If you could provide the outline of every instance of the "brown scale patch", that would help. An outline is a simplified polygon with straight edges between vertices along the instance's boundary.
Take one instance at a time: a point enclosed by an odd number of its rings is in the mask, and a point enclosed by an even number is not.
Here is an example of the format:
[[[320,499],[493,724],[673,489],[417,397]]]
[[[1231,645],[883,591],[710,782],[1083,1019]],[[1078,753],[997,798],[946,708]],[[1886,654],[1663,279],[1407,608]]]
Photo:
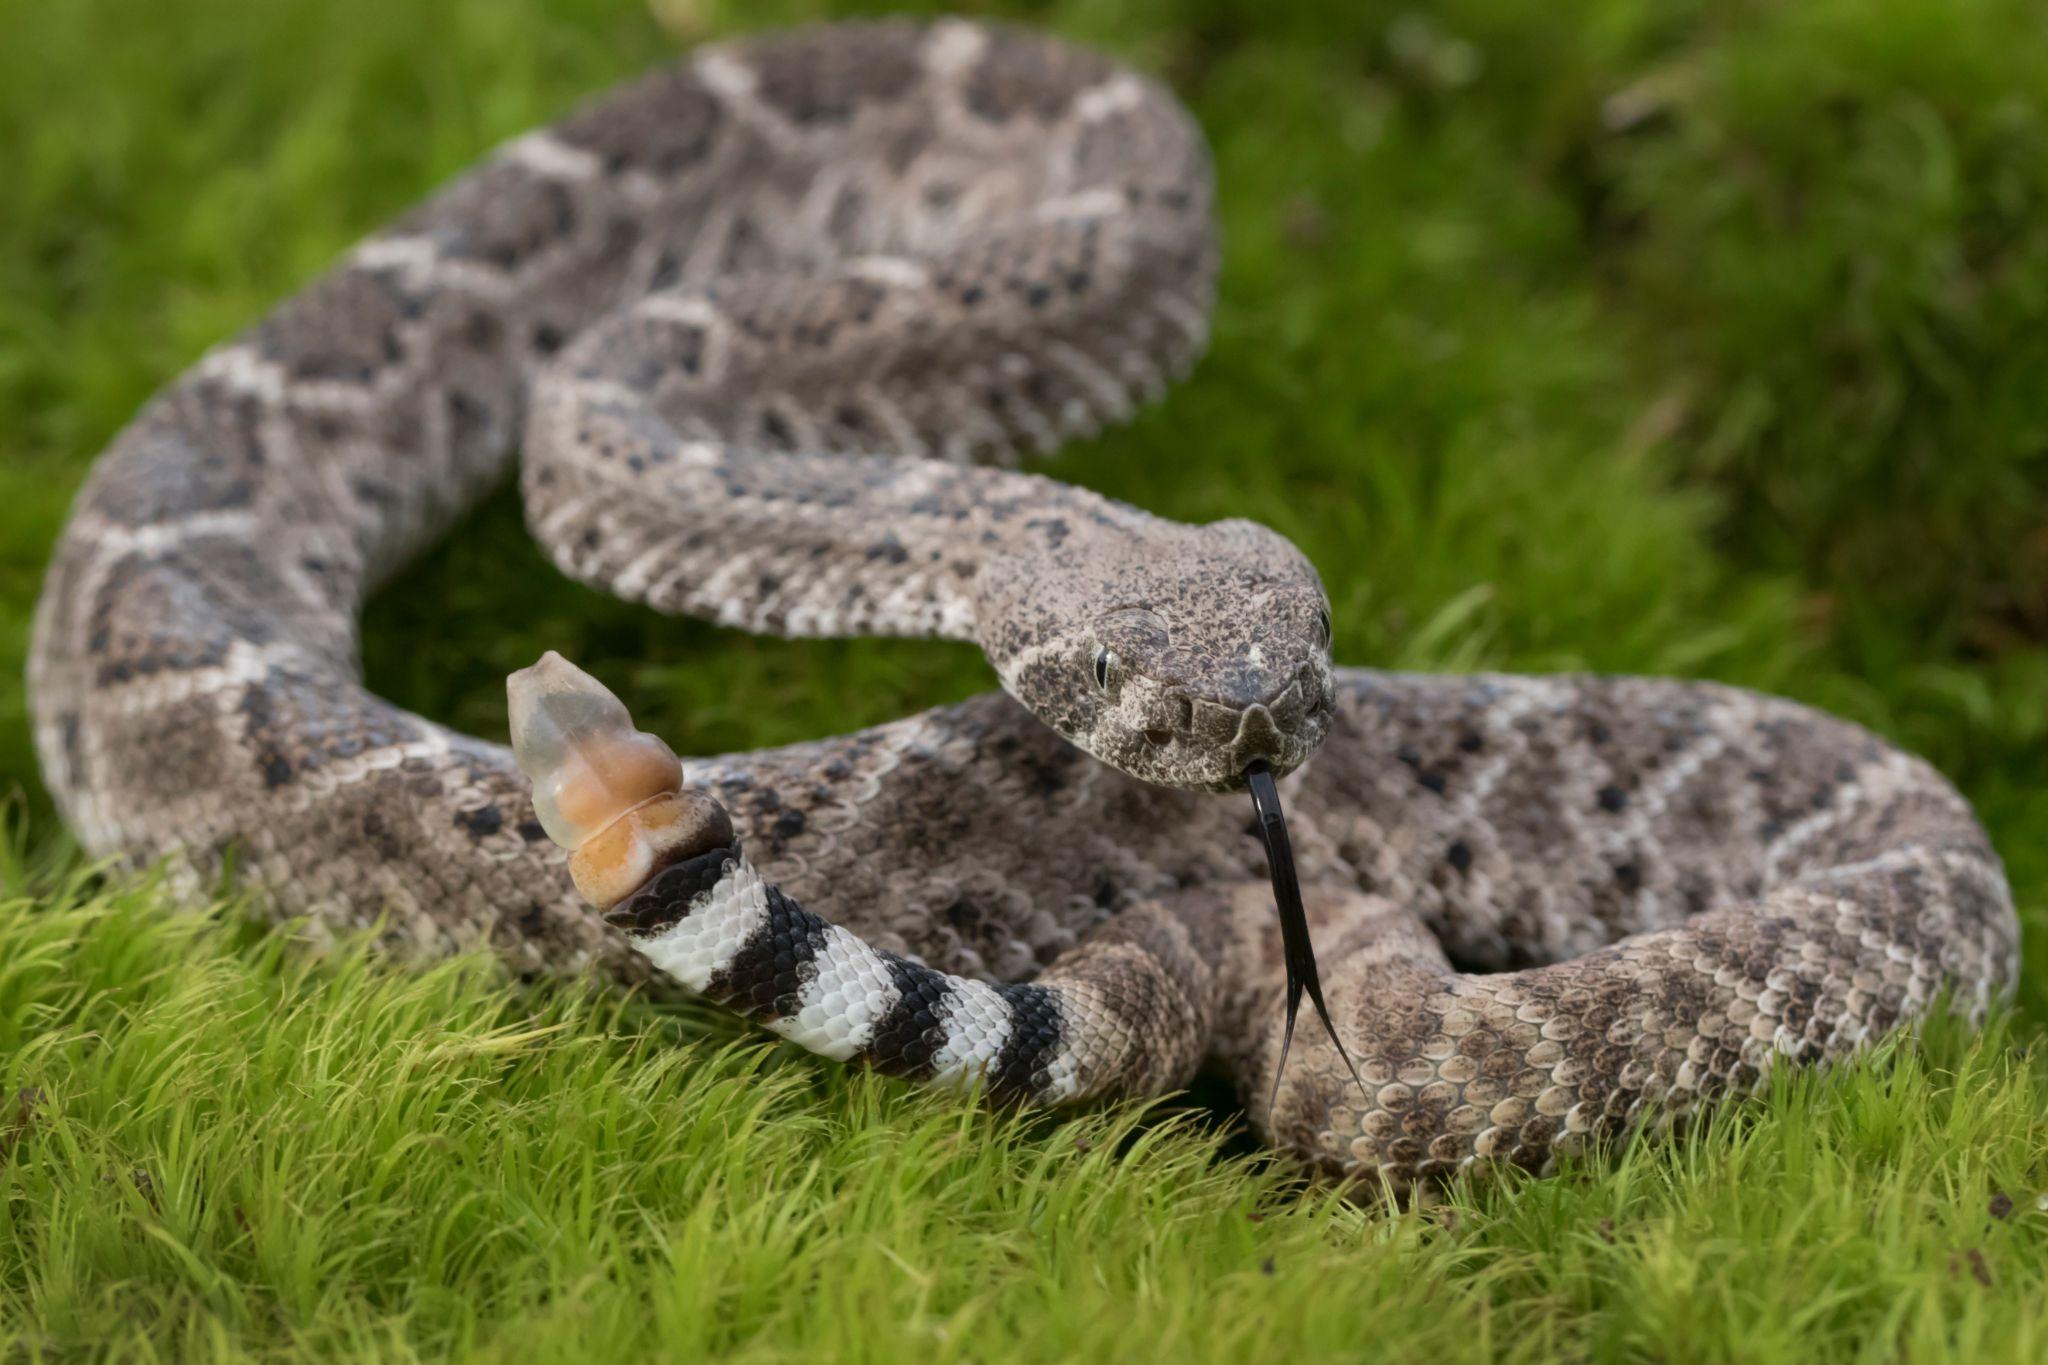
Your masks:
[[[609,173],[640,172],[670,177],[699,165],[710,155],[726,117],[720,102],[687,66],[677,66],[650,75],[615,94],[601,99],[572,114],[555,128],[555,135],[567,144],[597,155]]]
[[[1070,1042],[1081,1049],[1085,1066],[1096,1074],[1116,1077],[1110,1088],[1121,1094],[1148,1095],[1185,1083],[1200,1063],[1208,1040],[1213,1005],[1210,968],[1197,957],[1165,909],[1142,905],[1102,924],[1041,979],[1044,985],[1071,989],[1077,1017]]]
[[[1213,972],[1223,970],[1236,938],[1233,916],[1238,913],[1231,891],[1222,888],[1204,887],[1180,892],[1162,901],[1163,910],[1179,920],[1194,958]],[[1121,899],[1114,883],[1105,877],[1096,891],[1097,902],[1107,908]],[[1263,917],[1266,910],[1265,902],[1260,900],[1255,913]]]
[[[263,680],[248,687],[237,709],[244,750],[251,756],[266,787],[282,788],[331,763],[419,739],[418,725],[396,709],[354,688],[337,688],[332,678],[309,675],[282,668],[272,668]]]
[[[483,263],[510,272],[575,234],[582,218],[576,190],[511,161],[497,161],[486,164],[398,222],[389,234],[433,236],[444,253],[453,259]]]
[[[121,438],[114,451],[98,466],[83,505],[124,526],[164,525],[195,514],[248,507],[257,495],[267,464],[261,426],[267,410],[255,399],[204,380],[190,380],[149,405]]]
[[[117,560],[97,587],[87,617],[86,653],[94,662],[94,681],[101,687],[117,686],[167,672],[183,672],[219,666],[236,640],[264,643],[281,634],[276,613],[252,596],[266,577],[254,547],[207,537],[175,550],[133,552]]]
[[[994,39],[966,82],[963,92],[968,109],[990,123],[1005,123],[1021,115],[1049,124],[1065,115],[1077,93],[1104,80],[1113,69],[1107,58],[1024,34],[1004,34]]]
[[[576,349],[577,373],[580,378],[605,378],[650,395],[670,380],[692,381],[701,378],[710,342],[707,329],[696,322],[655,314],[638,313],[625,325],[602,328]],[[633,412],[613,409],[615,415],[631,419]]]
[[[930,123],[916,123],[899,130],[890,138],[883,160],[891,172],[901,176],[939,138],[938,131]]]
[[[366,272],[345,269],[322,278],[301,295],[288,302],[248,333],[248,343],[267,359],[283,366],[292,380],[368,384],[382,372],[405,360],[407,352],[406,326],[411,320],[407,303],[382,280]]]
[[[1768,841],[1808,817],[1836,805],[1844,788],[1860,776],[1860,766],[1845,762],[1839,757],[1845,745],[1827,742],[1831,733],[1847,729],[1838,722],[1812,714],[1798,712],[1773,716],[1757,725],[1755,733],[1755,762],[1742,774],[1754,790],[1764,816],[1759,838]]]
[[[799,126],[849,123],[864,106],[899,101],[921,84],[924,74],[917,46],[919,30],[905,24],[868,24],[798,33],[751,49],[747,55],[757,74],[756,97]]]
[[[122,777],[137,800],[153,802],[183,801],[202,793],[225,793],[247,785],[240,772],[233,770],[234,751],[224,732],[222,711],[215,696],[198,696],[137,712],[123,711],[104,724],[103,743],[109,752],[119,755],[148,755],[146,761],[125,760]]]
[[[1211,238],[1209,221],[1214,179],[1208,149],[1197,128],[1163,98],[1151,98],[1075,129],[1070,160],[1076,185],[1120,189],[1128,205],[1145,210],[1155,229],[1169,226],[1188,245],[1205,251]],[[1177,264],[1191,264],[1184,255]]]
[[[451,446],[457,451],[465,453],[494,447],[498,441],[501,424],[496,411],[486,399],[458,388],[449,388],[442,397]]]
[[[781,263],[781,256],[772,237],[762,229],[752,216],[743,216],[733,223],[719,251],[718,268],[724,274],[730,276],[772,271]]]
[[[783,282],[743,282],[718,291],[715,297],[726,320],[737,335],[764,348],[777,348],[791,342],[806,348],[827,346],[842,332],[871,326],[893,290],[872,280],[844,277],[809,280],[794,288]],[[745,269],[774,263],[773,245],[744,221],[727,244],[728,252],[741,252]]]
[[[870,195],[864,190],[848,184],[839,191],[828,219],[827,231],[834,241],[844,244],[858,242],[869,236],[867,226],[872,216]]]

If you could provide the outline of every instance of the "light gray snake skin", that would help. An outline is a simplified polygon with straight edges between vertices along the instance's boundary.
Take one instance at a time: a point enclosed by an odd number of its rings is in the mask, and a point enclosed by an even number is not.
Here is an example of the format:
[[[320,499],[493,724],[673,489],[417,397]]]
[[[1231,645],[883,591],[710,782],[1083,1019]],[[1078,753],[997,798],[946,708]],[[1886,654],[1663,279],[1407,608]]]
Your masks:
[[[1775,1064],[1842,1057],[1951,994],[1975,1014],[2011,989],[2018,929],[2000,864],[1962,798],[1928,766],[1825,714],[1714,684],[1583,677],[1422,677],[1329,667],[1322,587],[1292,546],[1250,523],[1180,527],[1074,488],[992,467],[1122,417],[1201,350],[1215,258],[1205,147],[1165,92],[1093,55],[1008,30],[950,24],[840,26],[703,51],[501,150],[153,399],[93,470],[55,556],[37,621],[30,681],[48,785],[88,849],[172,862],[195,891],[231,860],[280,909],[342,927],[383,921],[396,946],[432,953],[488,943],[519,971],[665,973],[823,1054],[1037,1102],[1166,1091],[1213,1063],[1240,1084],[1253,1124],[1276,1145],[1334,1173],[1411,1181],[1484,1160],[1544,1169],[1556,1154],[1755,1086]],[[837,739],[700,760],[661,868],[601,917],[579,901],[508,750],[395,709],[360,685],[355,624],[364,595],[505,473],[520,440],[531,524],[565,570],[656,606],[776,634],[929,633],[977,640],[1008,690]],[[1233,785],[1261,757],[1283,780],[1331,1010],[1367,1084],[1361,1094],[1327,1041],[1305,1034],[1278,1088],[1280,945],[1260,853]]]

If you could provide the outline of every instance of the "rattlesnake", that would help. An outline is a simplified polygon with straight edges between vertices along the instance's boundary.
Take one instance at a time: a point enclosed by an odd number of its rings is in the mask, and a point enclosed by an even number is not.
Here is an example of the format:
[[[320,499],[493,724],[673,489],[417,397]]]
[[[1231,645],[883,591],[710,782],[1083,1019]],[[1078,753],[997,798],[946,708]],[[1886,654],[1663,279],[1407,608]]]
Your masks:
[[[39,750],[51,791],[89,850],[161,858],[195,892],[231,863],[279,909],[432,953],[488,943],[520,972],[661,972],[825,1054],[1038,1102],[1163,1092],[1213,1062],[1242,1085],[1252,1123],[1277,1146],[1337,1172],[1411,1180],[1486,1159],[1542,1168],[1559,1152],[1753,1085],[1777,1062],[1831,1059],[1894,1029],[1944,993],[1978,1013],[2011,988],[2018,930],[2000,865],[1964,801],[1927,765],[1830,716],[1716,684],[1587,677],[1424,677],[1331,667],[1322,586],[1293,546],[1249,522],[1182,527],[1068,486],[994,467],[1120,418],[1187,368],[1203,345],[1216,257],[1205,144],[1163,89],[1092,54],[1015,31],[946,22],[839,26],[707,49],[505,147],[154,398],[95,466],[59,544],[39,610],[30,667]],[[400,711],[360,685],[355,622],[365,594],[501,477],[521,440],[529,521],[566,571],[656,606],[777,634],[925,633],[977,640],[1007,690],[841,738],[693,761],[684,795],[658,750],[631,820],[633,873],[590,883],[605,917],[582,905],[508,750]],[[1217,795],[1259,762],[1281,777],[1331,1010],[1358,1071],[1317,1038],[1279,1078],[1283,946],[1241,798]],[[552,660],[515,687],[528,759],[552,783],[568,753],[549,726],[577,715],[622,738],[624,711],[568,665]],[[542,809],[571,843],[586,835],[546,789]]]

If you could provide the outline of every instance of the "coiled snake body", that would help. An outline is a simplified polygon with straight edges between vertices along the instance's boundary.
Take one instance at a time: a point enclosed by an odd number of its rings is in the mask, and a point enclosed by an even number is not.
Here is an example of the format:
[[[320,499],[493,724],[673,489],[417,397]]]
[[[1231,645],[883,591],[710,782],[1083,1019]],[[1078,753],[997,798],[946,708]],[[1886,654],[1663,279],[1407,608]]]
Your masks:
[[[174,861],[192,886],[233,858],[279,908],[343,927],[376,922],[415,951],[490,944],[520,971],[662,970],[826,1055],[1038,1101],[1161,1092],[1214,1062],[1241,1084],[1253,1123],[1277,1145],[1334,1171],[1409,1180],[1485,1159],[1543,1168],[1556,1153],[1757,1083],[1775,1064],[1835,1058],[1894,1029],[1945,991],[1976,1012],[2011,988],[2018,931],[2000,865],[1964,801],[1927,765],[1813,710],[1712,684],[1585,677],[1423,677],[1330,667],[1322,587],[1291,545],[1248,522],[1189,528],[999,465],[1120,417],[1190,363],[1203,344],[1214,259],[1206,152],[1190,121],[1161,89],[1090,54],[1008,30],[949,23],[833,27],[704,51],[503,149],[152,400],[93,470],[58,549],[39,611],[30,676],[47,781],[88,848]],[[580,903],[507,750],[401,711],[361,687],[355,623],[364,594],[502,475],[519,440],[532,528],[565,570],[655,606],[783,634],[933,633],[977,640],[1007,690],[846,737],[690,762],[715,804],[606,922]],[[1358,1065],[1362,1093],[1326,1039],[1304,1038],[1277,1088],[1282,945],[1241,800],[1214,795],[1262,760],[1283,779],[1331,1012]]]

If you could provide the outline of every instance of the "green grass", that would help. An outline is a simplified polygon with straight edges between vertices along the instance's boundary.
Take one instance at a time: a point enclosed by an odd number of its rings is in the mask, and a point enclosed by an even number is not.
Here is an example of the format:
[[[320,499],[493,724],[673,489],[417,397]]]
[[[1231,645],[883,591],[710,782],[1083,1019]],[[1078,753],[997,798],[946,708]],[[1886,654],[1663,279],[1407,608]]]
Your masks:
[[[149,880],[96,878],[64,844],[36,779],[18,686],[0,686],[0,787],[21,790],[0,864],[0,1361],[97,1355],[878,1358],[2033,1360],[2048,1356],[2048,954],[2048,48],[2041,9],[2025,1],[1378,0],[1064,0],[1002,7],[1164,73],[1191,102],[1217,147],[1228,252],[1213,354],[1164,407],[1056,462],[1054,472],[1184,519],[1248,513],[1296,538],[1331,584],[1341,660],[1413,667],[1596,668],[1715,676],[1827,704],[1923,751],[1966,786],[2006,857],[2028,926],[2028,984],[1985,1035],[1943,1026],[1835,1076],[1801,1076],[1679,1141],[1644,1141],[1552,1179],[1455,1189],[1440,1207],[1401,1214],[1338,1204],[1255,1159],[1224,1109],[1188,1100],[1051,1118],[999,1116],[815,1063],[714,1016],[578,988],[517,988],[481,961],[413,968],[259,929],[244,903],[177,917]],[[485,147],[699,36],[853,8],[792,0],[354,0],[0,3],[0,677],[18,678],[41,563],[86,462],[155,386]],[[411,706],[485,733],[502,732],[500,677],[552,645],[597,668],[681,748],[707,751],[836,732],[991,686],[978,655],[945,644],[759,642],[610,603],[552,575],[501,498],[374,605],[366,648],[372,680]]]

